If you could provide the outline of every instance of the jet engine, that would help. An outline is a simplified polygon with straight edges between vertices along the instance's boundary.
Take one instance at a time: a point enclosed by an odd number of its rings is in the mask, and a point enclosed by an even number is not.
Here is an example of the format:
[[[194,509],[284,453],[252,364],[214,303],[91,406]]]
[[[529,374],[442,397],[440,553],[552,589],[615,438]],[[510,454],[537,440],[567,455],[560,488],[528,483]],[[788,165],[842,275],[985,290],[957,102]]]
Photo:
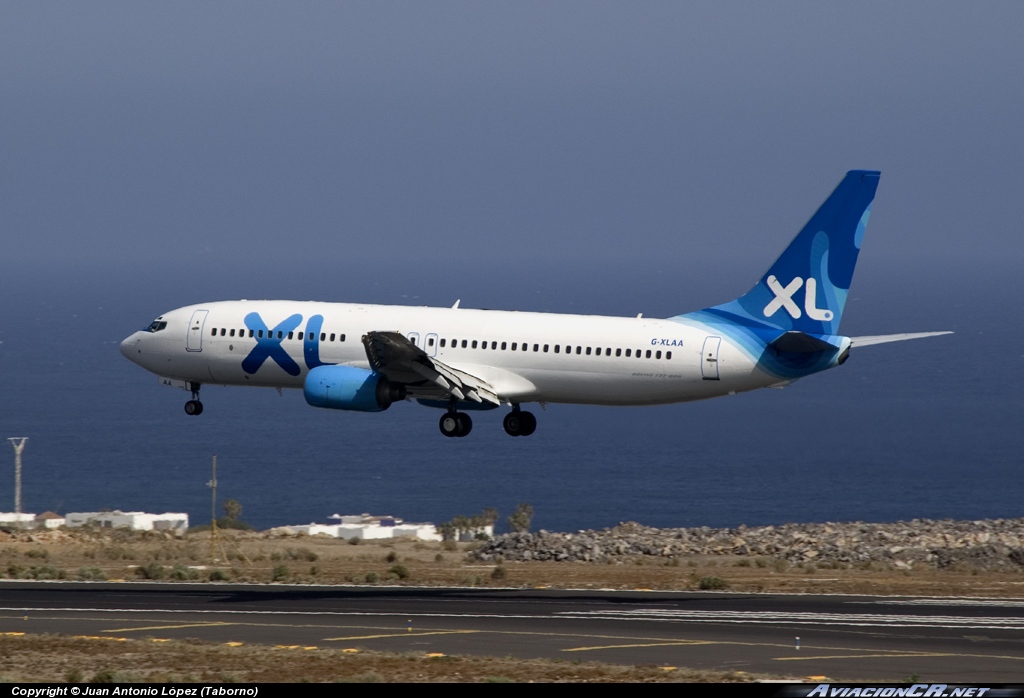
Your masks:
[[[406,395],[404,386],[392,383],[382,374],[361,368],[338,365],[326,365],[311,369],[307,375],[304,385],[304,396],[308,404],[317,407],[368,412],[377,412],[385,410],[394,402],[405,399]]]

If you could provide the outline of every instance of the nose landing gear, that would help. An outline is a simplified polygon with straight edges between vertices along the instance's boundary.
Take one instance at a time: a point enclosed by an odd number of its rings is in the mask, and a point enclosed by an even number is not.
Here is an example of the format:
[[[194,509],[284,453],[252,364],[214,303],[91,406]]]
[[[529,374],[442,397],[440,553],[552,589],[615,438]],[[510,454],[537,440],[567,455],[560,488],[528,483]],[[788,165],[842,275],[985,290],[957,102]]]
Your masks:
[[[504,428],[507,434],[511,436],[528,436],[534,433],[537,425],[536,419],[532,413],[521,411],[519,406],[515,405],[510,413],[504,418],[503,423]]]
[[[199,399],[199,392],[202,384],[194,383],[189,384],[192,396],[192,399],[185,403],[184,409],[186,413],[191,416],[199,416],[203,411],[203,406]]]

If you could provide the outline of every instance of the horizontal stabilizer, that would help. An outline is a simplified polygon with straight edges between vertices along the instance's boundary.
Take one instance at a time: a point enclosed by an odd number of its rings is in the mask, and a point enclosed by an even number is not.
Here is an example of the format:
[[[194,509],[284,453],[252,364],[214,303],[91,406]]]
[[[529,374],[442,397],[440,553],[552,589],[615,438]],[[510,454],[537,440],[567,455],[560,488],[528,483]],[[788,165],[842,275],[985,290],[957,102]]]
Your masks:
[[[779,351],[801,353],[809,353],[832,350],[837,350],[838,347],[812,335],[803,332],[795,331],[788,331],[781,335],[768,345]]]
[[[863,346],[916,339],[950,334],[954,333],[951,331],[935,331],[937,332],[908,333],[855,337],[850,338],[852,346]]]

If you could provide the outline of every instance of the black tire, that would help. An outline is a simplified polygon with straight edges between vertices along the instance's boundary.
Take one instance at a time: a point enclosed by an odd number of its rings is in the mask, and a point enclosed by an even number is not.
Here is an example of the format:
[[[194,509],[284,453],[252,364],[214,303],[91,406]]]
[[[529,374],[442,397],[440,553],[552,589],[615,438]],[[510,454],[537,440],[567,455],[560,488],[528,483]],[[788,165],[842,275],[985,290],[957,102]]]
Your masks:
[[[459,416],[454,413],[447,413],[442,415],[439,421],[439,428],[442,434],[447,437],[454,437],[459,435],[460,427],[460,422],[457,417]]]
[[[196,416],[202,413],[202,403],[196,400],[190,400],[185,403],[184,409],[186,413],[191,416]]]
[[[537,421],[534,415],[529,412],[520,412],[520,426],[519,435],[524,436],[532,435],[535,431],[537,426]]]
[[[503,427],[507,434],[514,437],[520,435],[523,425],[521,417],[522,413],[517,411],[513,411],[506,415],[503,421]]]
[[[471,432],[473,424],[469,415],[465,413],[457,413],[456,415],[459,425],[459,430],[457,434],[458,437],[463,437],[467,435]]]

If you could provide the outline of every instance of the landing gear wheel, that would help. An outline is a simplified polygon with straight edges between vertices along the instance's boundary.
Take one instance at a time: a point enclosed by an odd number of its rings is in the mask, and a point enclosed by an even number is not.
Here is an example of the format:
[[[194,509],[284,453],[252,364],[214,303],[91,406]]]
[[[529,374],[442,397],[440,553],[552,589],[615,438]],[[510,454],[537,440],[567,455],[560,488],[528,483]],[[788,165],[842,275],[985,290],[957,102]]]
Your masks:
[[[521,417],[522,413],[518,411],[513,411],[506,415],[503,421],[503,427],[507,434],[511,436],[519,436],[522,425]]]
[[[458,436],[463,437],[469,434],[472,429],[472,421],[469,415],[464,413],[457,413],[456,416],[459,426],[459,431]]]
[[[186,414],[191,416],[195,416],[200,415],[203,411],[203,406],[201,402],[197,400],[191,400],[186,403],[184,407]]]
[[[439,425],[441,433],[447,437],[463,437],[470,433],[472,429],[472,421],[468,414],[455,412],[450,412],[445,414],[440,418]]]
[[[447,413],[441,416],[439,423],[439,427],[442,434],[447,437],[454,437],[459,435],[460,427],[457,413]]]
[[[520,411],[517,407],[504,418],[503,423],[504,428],[507,433],[512,436],[528,436],[535,432],[537,424],[536,419],[532,413]]]

